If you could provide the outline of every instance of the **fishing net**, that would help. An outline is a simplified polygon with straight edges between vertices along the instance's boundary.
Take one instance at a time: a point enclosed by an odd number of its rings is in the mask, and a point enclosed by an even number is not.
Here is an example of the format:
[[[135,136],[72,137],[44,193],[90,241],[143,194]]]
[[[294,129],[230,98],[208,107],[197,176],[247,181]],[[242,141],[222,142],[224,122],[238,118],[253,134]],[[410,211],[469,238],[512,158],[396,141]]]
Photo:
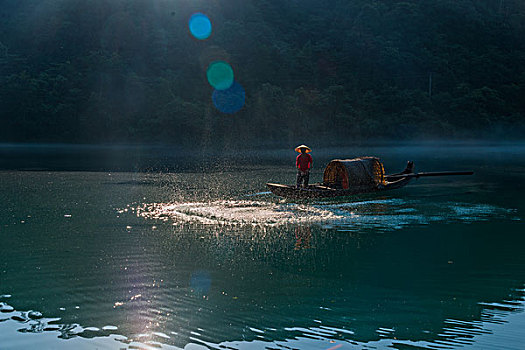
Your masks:
[[[341,160],[332,160],[325,169],[323,179],[324,184],[331,187],[347,189],[351,187],[368,188],[377,188],[378,185],[384,184],[384,167],[377,157],[362,157],[360,158]]]

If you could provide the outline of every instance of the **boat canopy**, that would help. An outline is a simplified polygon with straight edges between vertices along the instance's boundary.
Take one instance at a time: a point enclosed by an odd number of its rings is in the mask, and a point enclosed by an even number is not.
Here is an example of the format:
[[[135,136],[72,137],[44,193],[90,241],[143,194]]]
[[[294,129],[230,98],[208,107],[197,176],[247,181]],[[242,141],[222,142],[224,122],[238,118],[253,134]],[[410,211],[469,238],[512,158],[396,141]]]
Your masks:
[[[331,187],[347,189],[351,187],[368,188],[376,188],[380,185],[384,185],[385,181],[384,176],[384,167],[377,157],[363,157],[359,158],[340,160],[342,159],[331,160],[324,171],[323,180],[324,184]]]

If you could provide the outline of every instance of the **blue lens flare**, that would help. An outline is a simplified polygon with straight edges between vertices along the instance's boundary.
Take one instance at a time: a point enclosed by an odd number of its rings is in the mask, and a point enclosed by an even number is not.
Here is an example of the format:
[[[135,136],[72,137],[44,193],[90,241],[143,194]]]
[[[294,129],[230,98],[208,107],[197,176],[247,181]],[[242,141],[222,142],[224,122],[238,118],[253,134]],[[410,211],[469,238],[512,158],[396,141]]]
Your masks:
[[[189,29],[193,36],[198,39],[201,40],[207,39],[211,34],[212,30],[212,25],[210,20],[205,14],[201,13],[195,13],[190,17],[189,22]]]
[[[191,276],[190,282],[190,286],[193,292],[193,293],[204,296],[208,294],[210,289],[212,280],[210,274],[206,271],[201,270],[199,271],[195,271]]]
[[[245,91],[243,87],[238,83],[235,80],[232,85],[228,89],[222,90],[215,89],[212,95],[212,100],[216,108],[220,111],[227,114],[232,114],[237,112],[242,109],[245,103]]]

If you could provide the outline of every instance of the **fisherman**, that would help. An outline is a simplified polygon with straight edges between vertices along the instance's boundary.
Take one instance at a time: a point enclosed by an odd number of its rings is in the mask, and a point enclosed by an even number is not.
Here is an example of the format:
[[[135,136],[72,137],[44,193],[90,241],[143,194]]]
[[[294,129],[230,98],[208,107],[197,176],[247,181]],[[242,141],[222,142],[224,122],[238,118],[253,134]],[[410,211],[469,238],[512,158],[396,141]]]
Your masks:
[[[312,166],[313,160],[310,154],[311,150],[307,145],[301,145],[297,147],[296,146],[295,151],[300,153],[296,159],[296,166],[298,170],[296,186],[297,188],[301,187],[305,188],[308,187],[309,178],[309,174],[311,166]]]

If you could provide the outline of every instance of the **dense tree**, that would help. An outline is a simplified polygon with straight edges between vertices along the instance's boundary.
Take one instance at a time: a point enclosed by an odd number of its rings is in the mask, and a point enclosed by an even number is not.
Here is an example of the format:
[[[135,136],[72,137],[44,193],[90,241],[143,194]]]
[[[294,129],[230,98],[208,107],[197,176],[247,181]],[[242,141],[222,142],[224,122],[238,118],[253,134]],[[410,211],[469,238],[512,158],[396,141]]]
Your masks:
[[[520,0],[491,1],[477,0],[332,1],[328,4],[310,0],[211,1],[161,0],[41,0],[3,0],[0,9],[0,142],[60,141],[65,142],[167,142],[194,147],[215,145],[236,146],[248,144],[335,143],[373,138],[482,137],[522,137],[525,127],[525,6]],[[206,80],[206,68],[215,60],[227,61],[233,67],[236,79],[246,90],[246,103],[236,114],[225,114],[216,109],[211,98],[213,89]],[[213,24],[212,37],[201,41],[192,37],[188,29],[188,18],[197,11],[207,13]]]

